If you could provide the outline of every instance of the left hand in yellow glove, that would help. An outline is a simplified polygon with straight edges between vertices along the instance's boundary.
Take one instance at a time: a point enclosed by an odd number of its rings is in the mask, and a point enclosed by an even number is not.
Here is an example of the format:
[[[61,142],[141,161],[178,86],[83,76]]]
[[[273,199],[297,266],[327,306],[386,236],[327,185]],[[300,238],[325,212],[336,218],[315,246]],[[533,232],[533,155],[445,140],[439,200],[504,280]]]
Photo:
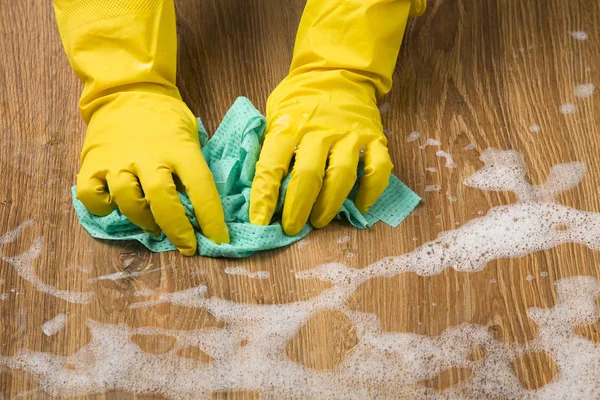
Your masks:
[[[284,231],[289,235],[298,234],[308,219],[316,229],[327,225],[337,214],[357,179],[357,168],[360,157],[364,160],[365,174],[361,180],[355,202],[359,211],[365,213],[386,188],[392,167],[376,101],[391,89],[391,78],[408,17],[424,12],[424,0],[309,0],[300,23],[290,73],[270,95],[267,105],[267,131],[251,192],[250,217],[252,223],[265,225],[270,222],[277,202],[280,184],[295,157],[284,205],[282,221]]]
[[[176,182],[180,182],[188,194],[205,237],[219,244],[229,242],[229,235],[220,199],[211,173],[200,151],[196,119],[183,101],[175,84],[177,45],[174,0],[54,0],[58,26],[69,62],[84,85],[79,108],[88,127],[81,157],[81,168],[77,177],[77,197],[94,215],[106,215],[117,208],[136,225],[155,234],[162,230],[183,255],[190,256],[196,252],[197,242],[193,228],[177,195]]]

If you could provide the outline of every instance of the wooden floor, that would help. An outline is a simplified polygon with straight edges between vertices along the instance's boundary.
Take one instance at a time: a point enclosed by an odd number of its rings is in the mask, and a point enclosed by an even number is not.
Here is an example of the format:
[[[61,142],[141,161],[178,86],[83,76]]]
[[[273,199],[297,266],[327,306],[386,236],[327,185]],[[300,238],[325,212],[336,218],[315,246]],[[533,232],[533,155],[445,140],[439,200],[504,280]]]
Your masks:
[[[340,222],[310,234],[301,244],[239,260],[185,258],[175,253],[152,254],[136,243],[111,243],[94,240],[79,226],[70,200],[70,187],[74,184],[85,128],[76,109],[81,86],[70,69],[60,43],[50,0],[3,2],[0,21],[0,235],[32,219],[32,224],[2,250],[4,259],[24,253],[41,236],[41,254],[32,264],[41,282],[64,291],[95,293],[89,304],[77,304],[44,292],[6,261],[0,261],[0,357],[14,356],[24,349],[69,356],[91,341],[87,321],[186,330],[223,326],[219,320],[204,309],[171,304],[135,309],[128,307],[141,299],[135,292],[150,288],[155,296],[206,284],[209,296],[258,305],[291,303],[312,298],[330,286],[325,281],[296,279],[295,273],[335,261],[360,269],[383,258],[408,253],[444,232],[485,214],[491,207],[516,201],[512,193],[483,191],[465,186],[462,182],[484,164],[477,158],[485,148],[514,149],[524,154],[530,183],[543,183],[554,164],[573,161],[585,162],[589,168],[581,184],[559,196],[560,203],[582,210],[600,212],[600,95],[575,99],[572,88],[583,83],[600,83],[600,2],[593,0],[431,0],[426,15],[409,23],[396,69],[392,92],[381,101],[391,106],[382,117],[397,176],[424,198],[418,210],[396,229],[381,224],[362,232]],[[462,323],[486,325],[499,341],[524,344],[536,336],[536,324],[526,315],[529,307],[552,307],[556,302],[556,280],[586,274],[600,278],[600,254],[581,244],[566,244],[518,258],[491,260],[481,272],[465,273],[450,268],[430,277],[409,273],[366,281],[353,295],[348,307],[378,315],[384,331],[434,336]],[[248,96],[263,113],[266,98],[288,70],[296,29],[305,1],[245,0],[177,1],[179,48],[178,84],[185,100],[212,133],[236,96]],[[351,323],[333,311],[315,315],[286,348],[287,356],[308,368],[332,370],[351,351],[338,343],[355,339]],[[44,395],[35,373],[0,367],[0,398],[40,398]],[[524,387],[537,389],[561,373],[547,356],[523,358],[513,367]],[[460,380],[465,371],[455,370],[424,383],[436,393]],[[67,315],[66,327],[54,335],[43,334],[42,325],[59,314]],[[137,339],[144,352],[159,353],[166,344],[150,334]],[[271,273],[264,280],[224,273],[226,266]],[[124,279],[88,281],[92,278],[120,272],[153,271]],[[444,159],[435,155],[439,148],[453,155],[457,169],[444,168]],[[95,398],[133,398],[135,394],[113,391]],[[568,102],[578,106],[575,114],[562,114],[558,108]],[[589,33],[589,40],[576,40],[568,32],[581,30]],[[426,138],[440,139],[442,145],[420,149]],[[228,395],[254,399],[261,390]],[[406,140],[413,130],[422,134],[415,143]],[[425,191],[426,185],[441,185],[442,191]],[[475,150],[463,149],[473,143]]]

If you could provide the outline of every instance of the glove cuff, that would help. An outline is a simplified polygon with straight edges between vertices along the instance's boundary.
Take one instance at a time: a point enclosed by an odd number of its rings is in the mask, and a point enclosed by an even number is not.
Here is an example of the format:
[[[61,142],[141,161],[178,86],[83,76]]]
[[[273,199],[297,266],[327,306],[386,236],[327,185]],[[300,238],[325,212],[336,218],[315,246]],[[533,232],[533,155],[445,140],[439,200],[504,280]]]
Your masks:
[[[114,100],[123,92],[150,92],[181,99],[175,84],[177,53],[177,43],[174,0],[55,0],[55,10],[62,41],[70,64],[84,86],[80,102],[80,110],[84,120],[88,124],[95,111]]]
[[[153,15],[158,13],[163,6],[164,0],[146,0],[142,1],[120,0],[103,1],[93,0],[54,0],[57,22],[61,31],[70,31],[84,25],[99,21],[108,19],[119,16],[130,15]]]
[[[299,27],[296,39],[293,58],[289,75],[295,75],[310,71],[342,70],[351,71],[356,75],[360,75],[359,81],[371,90],[375,89],[375,96],[379,98],[391,90],[393,72],[409,15],[416,15],[424,10],[426,0],[308,0]]]

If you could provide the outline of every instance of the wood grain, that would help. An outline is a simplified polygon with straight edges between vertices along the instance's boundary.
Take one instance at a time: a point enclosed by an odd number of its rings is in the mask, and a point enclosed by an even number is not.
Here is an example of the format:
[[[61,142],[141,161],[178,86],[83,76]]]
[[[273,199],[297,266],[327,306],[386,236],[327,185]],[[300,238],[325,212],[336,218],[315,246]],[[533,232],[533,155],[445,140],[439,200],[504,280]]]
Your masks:
[[[207,284],[210,296],[254,304],[281,304],[313,298],[330,285],[316,280],[297,280],[293,273],[329,262],[341,262],[358,269],[387,256],[401,255],[496,206],[514,201],[512,193],[479,191],[462,185],[463,180],[483,165],[477,155],[487,147],[520,150],[526,159],[531,183],[542,183],[554,163],[579,160],[589,165],[583,183],[560,196],[560,202],[578,209],[600,212],[600,96],[575,100],[571,92],[576,84],[600,81],[600,2],[593,0],[433,0],[424,16],[409,23],[395,73],[393,91],[383,100],[392,106],[383,117],[397,176],[424,198],[419,210],[396,229],[381,224],[362,232],[338,222],[312,233],[302,249],[297,245],[238,261],[183,257],[175,253],[154,254],[133,243],[112,243],[93,240],[78,224],[71,203],[69,189],[75,180],[85,128],[76,109],[81,87],[64,57],[49,0],[4,1],[0,18],[0,234],[32,218],[35,222],[17,240],[4,248],[5,256],[25,252],[35,238],[42,236],[44,252],[34,264],[40,279],[63,290],[96,292],[90,305],[72,304],[40,292],[0,260],[0,291],[7,299],[0,301],[0,356],[14,355],[22,348],[64,355],[72,354],[90,341],[87,319],[110,323],[186,330],[225,326],[204,310],[172,305],[130,310],[136,291],[150,289],[154,295]],[[485,324],[500,341],[525,343],[536,335],[536,326],[525,314],[529,307],[550,307],[556,302],[555,280],[585,274],[600,278],[600,255],[582,245],[568,244],[520,258],[491,261],[482,272],[460,273],[450,269],[431,277],[408,274],[370,280],[353,295],[348,307],[378,315],[384,330],[439,336],[446,328],[464,323]],[[178,84],[187,103],[212,132],[237,95],[246,95],[263,111],[267,95],[287,73],[303,0],[213,0],[177,2],[179,46]],[[286,350],[289,357],[314,369],[333,368],[353,346],[352,323],[333,312],[320,315],[303,329]],[[45,398],[35,378],[19,371],[0,370],[0,398]],[[538,388],[556,375],[555,366],[539,355],[513,364],[520,381],[528,388]],[[418,148],[427,136],[442,141],[442,149],[452,154],[459,168],[447,170],[433,148]],[[468,377],[468,370],[445,371],[425,384],[430,388],[446,387]],[[138,344],[151,354],[170,351],[171,339],[144,336]],[[271,278],[260,281],[223,273],[227,266],[243,266],[252,271],[267,270]],[[61,312],[69,316],[65,329],[53,336],[44,336],[41,325]],[[120,271],[154,271],[135,278],[89,283],[87,279]],[[90,398],[159,398],[113,391]],[[258,398],[258,393],[214,393],[215,398]],[[559,105],[575,101],[579,111],[573,115],[560,114]],[[588,30],[589,41],[576,41],[567,34],[569,30]],[[211,363],[210,356],[190,348],[185,354]],[[412,130],[422,132],[420,142],[408,143],[405,139]],[[584,330],[584,335],[598,342],[597,324]],[[442,184],[442,192],[424,192],[425,185]],[[336,239],[350,234],[350,241],[338,245]],[[542,128],[537,134],[528,130],[534,123]],[[463,150],[471,142],[477,149]],[[424,170],[435,166],[437,174]]]

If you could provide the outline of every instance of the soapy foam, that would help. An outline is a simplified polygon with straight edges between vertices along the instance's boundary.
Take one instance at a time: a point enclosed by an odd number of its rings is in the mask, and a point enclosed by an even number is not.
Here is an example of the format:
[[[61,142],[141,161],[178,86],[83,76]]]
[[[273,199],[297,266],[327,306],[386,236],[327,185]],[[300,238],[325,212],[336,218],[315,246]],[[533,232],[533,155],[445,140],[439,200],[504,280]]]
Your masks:
[[[570,31],[569,34],[574,38],[578,40],[588,40],[589,36],[587,32],[585,31]]]
[[[351,240],[351,236],[342,236],[344,237],[339,237],[336,242],[339,244],[342,244],[347,242]]]
[[[34,224],[34,220],[31,219],[24,222],[18,226],[18,227],[11,231],[6,232],[4,235],[0,236],[0,245],[2,245],[14,242],[17,239],[24,229]],[[2,246],[0,246],[0,249],[2,249]]]
[[[5,256],[3,252],[5,244],[13,242],[26,227],[31,226],[34,221],[30,220],[23,223],[14,230],[8,232],[0,237],[0,259],[11,265],[19,275],[22,278],[35,286],[38,291],[45,293],[72,303],[83,304],[89,303],[94,295],[92,292],[73,292],[64,290],[60,290],[53,286],[42,281],[36,274],[33,264],[36,259],[41,255],[43,239],[42,236],[35,238],[30,248],[20,255],[14,256]]]
[[[541,127],[538,125],[534,124],[530,126],[528,128],[531,133],[537,133],[541,131]]]
[[[348,310],[339,302],[301,302],[284,305],[263,306],[238,304],[225,301],[204,305],[232,325],[228,328],[213,328],[194,331],[181,331],[158,328],[130,328],[124,325],[115,326],[88,320],[92,340],[72,356],[65,357],[23,350],[13,357],[0,358],[0,362],[10,368],[24,370],[38,377],[43,390],[53,395],[70,396],[115,390],[160,394],[174,399],[207,396],[216,391],[259,391],[262,398],[321,398],[358,399],[385,397],[385,392],[400,397],[423,398],[427,396],[450,398],[459,395],[463,398],[572,398],[573,388],[577,388],[581,398],[597,398],[600,394],[596,379],[596,369],[600,359],[600,345],[587,340],[575,333],[575,327],[595,322],[600,316],[594,299],[600,295],[600,286],[594,277],[576,277],[557,281],[558,300],[555,307],[548,309],[529,309],[529,315],[538,325],[538,336],[526,344],[509,344],[495,340],[486,327],[479,325],[462,325],[450,328],[435,338],[409,333],[383,332],[376,315]],[[326,308],[334,308],[345,314],[356,328],[358,343],[337,368],[330,371],[316,371],[288,359],[284,354],[286,344],[309,317]],[[544,352],[554,360],[560,371],[559,377],[536,391],[528,391],[521,386],[511,369],[511,361],[530,352]],[[471,368],[473,372],[469,379],[436,395],[418,383],[430,378],[451,367]],[[135,335],[164,335],[178,339],[172,350],[158,356],[143,352],[131,339]],[[214,360],[210,363],[200,363],[177,356],[179,349],[196,345]],[[485,348],[487,353],[481,361],[468,360],[475,344]]]
[[[414,131],[410,133],[407,138],[407,142],[413,142],[419,139],[420,135],[420,133],[416,131]]]
[[[253,279],[267,279],[270,277],[270,273],[268,271],[264,271],[250,272],[246,268],[242,267],[226,267],[224,270],[225,273],[231,275],[237,275],[246,276]]]
[[[593,83],[587,83],[585,84],[581,84],[575,87],[574,90],[574,96],[581,98],[584,98],[592,96],[594,92],[596,87]]]
[[[436,240],[424,244],[411,253],[378,261],[362,269],[355,269],[339,263],[327,264],[296,273],[297,279],[317,279],[331,283],[331,287],[309,300],[283,304],[244,304],[207,296],[207,286],[200,286],[172,293],[161,293],[157,299],[132,304],[130,308],[141,308],[163,303],[202,308],[226,323],[226,327],[187,331],[105,324],[87,319],[92,340],[73,355],[63,356],[22,349],[14,356],[0,358],[0,366],[24,370],[37,378],[43,390],[55,396],[75,396],[115,390],[163,395],[175,399],[208,397],[215,391],[256,391],[265,399],[316,398],[356,399],[393,397],[410,398],[574,398],[598,398],[597,368],[600,363],[600,345],[575,334],[576,327],[596,322],[600,316],[595,300],[600,294],[600,284],[594,277],[574,277],[556,281],[557,303],[552,309],[528,309],[528,316],[538,325],[537,336],[525,344],[498,342],[483,325],[462,325],[449,328],[436,337],[406,333],[384,332],[376,315],[349,310],[345,303],[361,285],[372,278],[394,276],[407,271],[429,276],[449,267],[462,271],[476,271],[493,259],[520,256],[568,242],[581,243],[597,250],[600,245],[600,213],[582,211],[554,203],[554,196],[579,184],[585,171],[583,163],[559,164],[553,167],[547,181],[541,185],[531,185],[525,179],[525,165],[520,153],[513,151],[486,150],[481,157],[486,165],[465,181],[468,186],[488,190],[511,190],[519,198],[515,204],[495,207],[457,229],[441,233]],[[336,310],[346,316],[354,326],[358,343],[333,370],[317,371],[289,359],[285,353],[286,346],[311,317],[325,310]],[[542,352],[553,358],[560,372],[553,381],[534,391],[523,388],[512,370],[511,361],[531,352]],[[418,383],[452,367],[472,369],[470,378],[443,391],[435,392]],[[130,339],[135,335],[164,335],[176,338],[174,347],[160,356],[146,353]],[[178,350],[191,346],[198,347],[214,360],[208,364],[177,356]],[[475,362],[469,358],[475,345],[485,348],[486,356]]]
[[[426,171],[431,172],[437,172],[437,169],[433,167],[428,167],[427,166]]]
[[[473,143],[466,145],[464,148],[464,150],[472,150],[476,148],[475,144],[471,144]]]
[[[573,104],[567,103],[566,104],[562,104],[559,108],[559,111],[563,114],[572,114],[576,112],[577,111],[577,107]]]
[[[441,185],[437,184],[435,185],[427,185],[425,188],[425,192],[437,191],[438,192],[442,189]]]
[[[379,106],[379,110],[381,114],[383,114],[387,113],[390,109],[390,103],[386,102],[387,103],[384,103]]]
[[[169,269],[169,267],[160,267],[152,269],[141,271],[135,271],[131,272],[121,271],[88,279],[89,284],[100,281],[107,280],[117,281],[118,280],[135,278],[151,273]],[[124,267],[128,267],[132,262],[128,260],[125,260]]]
[[[437,140],[432,138],[428,138],[425,143],[421,147],[420,145],[420,149],[424,149],[429,146],[440,146],[441,144],[441,142]]]
[[[446,159],[445,167],[448,168],[456,168],[456,166],[457,166],[452,157],[450,154],[444,151],[440,150],[439,149],[436,153],[436,154],[438,157],[442,157]]]
[[[145,297],[153,295],[157,293],[153,290],[148,288],[143,288],[145,289],[136,290],[133,294],[134,296]]]
[[[296,245],[298,249],[301,249],[310,243],[313,240],[307,239],[309,238],[305,238],[299,241],[298,241]]]
[[[47,321],[42,325],[42,329],[43,333],[47,336],[51,336],[56,334],[61,331],[64,327],[67,321],[67,316],[64,314],[58,314],[52,319]]]

